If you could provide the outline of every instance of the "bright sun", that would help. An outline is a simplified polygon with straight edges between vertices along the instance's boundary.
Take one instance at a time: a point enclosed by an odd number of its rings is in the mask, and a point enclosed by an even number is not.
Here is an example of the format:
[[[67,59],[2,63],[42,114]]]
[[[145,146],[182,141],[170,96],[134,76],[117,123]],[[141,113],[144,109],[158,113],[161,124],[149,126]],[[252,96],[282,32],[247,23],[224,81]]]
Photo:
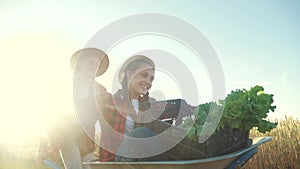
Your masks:
[[[42,134],[46,128],[53,124],[64,114],[73,112],[72,97],[72,76],[68,62],[71,54],[76,50],[67,45],[75,45],[63,38],[54,38],[49,36],[25,33],[8,36],[0,39],[1,53],[1,58],[4,60],[0,62],[1,82],[1,89],[0,126],[1,142],[17,142],[29,138],[36,137]]]

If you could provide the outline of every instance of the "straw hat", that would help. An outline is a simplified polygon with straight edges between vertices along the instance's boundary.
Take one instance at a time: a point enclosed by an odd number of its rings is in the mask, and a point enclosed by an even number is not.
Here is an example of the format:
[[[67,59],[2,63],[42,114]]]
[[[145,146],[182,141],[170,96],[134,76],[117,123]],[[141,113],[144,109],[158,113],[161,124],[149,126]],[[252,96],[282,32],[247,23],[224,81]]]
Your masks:
[[[96,56],[100,58],[101,60],[101,62],[98,70],[96,74],[96,77],[101,75],[106,72],[106,71],[109,66],[109,59],[106,53],[99,49],[95,48],[84,48],[80,50],[79,50],[73,54],[70,60],[70,66],[73,71],[74,71],[76,65],[78,61],[79,57],[94,56]]]
[[[133,56],[127,59],[123,64],[119,72],[119,82],[122,83],[122,81],[125,75],[125,73],[130,64],[137,61],[143,61],[147,63],[152,67],[155,68],[155,63],[149,58],[145,56],[141,55],[137,55]]]

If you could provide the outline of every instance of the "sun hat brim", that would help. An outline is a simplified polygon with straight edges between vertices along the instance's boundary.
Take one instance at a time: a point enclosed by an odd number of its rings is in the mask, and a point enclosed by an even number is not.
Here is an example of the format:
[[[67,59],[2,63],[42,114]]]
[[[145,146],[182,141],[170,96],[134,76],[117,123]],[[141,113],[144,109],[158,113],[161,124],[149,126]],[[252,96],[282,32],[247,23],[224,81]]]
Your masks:
[[[92,56],[96,56],[100,58],[101,59],[99,67],[97,71],[96,76],[97,77],[105,73],[109,66],[109,59],[106,53],[103,51],[99,49],[95,48],[84,48],[79,50],[73,54],[70,60],[70,66],[73,71],[74,71],[79,58],[82,57]]]
[[[127,59],[123,64],[119,72],[119,81],[121,84],[125,75],[125,73],[130,64],[137,61],[145,61],[145,63],[148,63],[151,67],[155,68],[155,63],[149,58],[145,56],[141,55],[137,55],[133,56]]]

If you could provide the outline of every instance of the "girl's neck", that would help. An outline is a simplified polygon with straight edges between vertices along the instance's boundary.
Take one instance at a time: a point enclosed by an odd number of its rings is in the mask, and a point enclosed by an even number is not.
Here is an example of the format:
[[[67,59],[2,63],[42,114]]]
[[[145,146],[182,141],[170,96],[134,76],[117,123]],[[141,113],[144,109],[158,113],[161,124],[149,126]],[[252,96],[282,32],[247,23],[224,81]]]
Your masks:
[[[132,99],[138,99],[140,95],[129,88],[129,98]]]
[[[138,100],[139,96],[140,95],[133,95],[129,93],[129,98],[132,100]]]

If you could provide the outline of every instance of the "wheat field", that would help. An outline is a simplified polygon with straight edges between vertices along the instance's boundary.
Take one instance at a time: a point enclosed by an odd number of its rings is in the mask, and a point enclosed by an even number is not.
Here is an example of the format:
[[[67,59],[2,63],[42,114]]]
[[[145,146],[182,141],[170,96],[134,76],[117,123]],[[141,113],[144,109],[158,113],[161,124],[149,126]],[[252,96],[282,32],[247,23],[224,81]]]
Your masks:
[[[257,154],[252,158],[248,161],[244,167],[246,169],[300,169],[300,120],[289,117],[285,117],[285,119],[278,121],[279,123],[277,127],[270,132],[263,134],[254,129],[250,130],[250,136],[272,136],[272,141],[266,143],[260,146]]]
[[[258,153],[245,164],[242,168],[245,169],[300,169],[300,120],[289,117],[285,117],[287,118],[278,121],[278,126],[270,132],[264,133],[265,134],[260,133],[255,129],[250,130],[250,136],[272,136],[272,141],[266,143],[260,146]],[[8,153],[4,151],[0,151],[0,169],[48,169],[48,166],[36,166],[34,158],[37,147],[37,141],[35,144],[30,147],[26,147],[22,149],[19,149],[12,153],[13,152]]]

